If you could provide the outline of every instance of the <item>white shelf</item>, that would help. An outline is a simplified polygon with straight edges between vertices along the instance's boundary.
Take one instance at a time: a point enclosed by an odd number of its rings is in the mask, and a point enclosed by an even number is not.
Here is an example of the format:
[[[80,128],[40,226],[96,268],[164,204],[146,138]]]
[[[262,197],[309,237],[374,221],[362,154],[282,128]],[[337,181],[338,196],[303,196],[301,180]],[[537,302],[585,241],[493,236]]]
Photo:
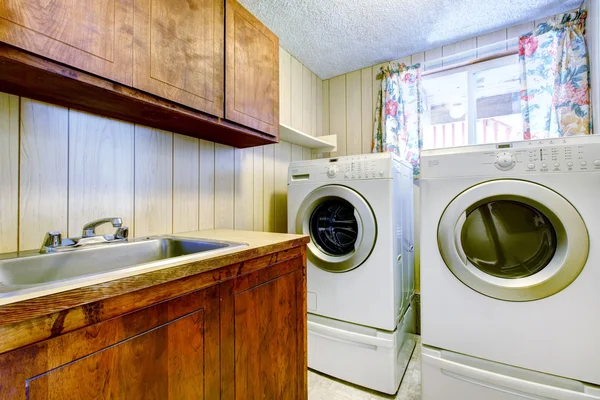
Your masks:
[[[309,148],[311,148],[313,153],[322,153],[337,151],[337,135],[332,135],[316,137],[307,134],[297,130],[284,124],[280,124],[280,139],[287,142]]]

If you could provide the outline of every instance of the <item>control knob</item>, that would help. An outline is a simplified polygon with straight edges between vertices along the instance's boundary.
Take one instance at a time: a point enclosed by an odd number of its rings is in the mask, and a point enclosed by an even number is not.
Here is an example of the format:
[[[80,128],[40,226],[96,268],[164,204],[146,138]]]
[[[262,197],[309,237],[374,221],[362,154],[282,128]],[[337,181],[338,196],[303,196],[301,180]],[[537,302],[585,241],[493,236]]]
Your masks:
[[[498,169],[503,170],[509,170],[513,168],[515,166],[516,162],[516,157],[512,154],[508,152],[503,152],[496,155],[495,165]]]
[[[328,168],[327,172],[327,176],[331,178],[335,177],[337,174],[339,170],[338,166],[336,165],[330,165]]]

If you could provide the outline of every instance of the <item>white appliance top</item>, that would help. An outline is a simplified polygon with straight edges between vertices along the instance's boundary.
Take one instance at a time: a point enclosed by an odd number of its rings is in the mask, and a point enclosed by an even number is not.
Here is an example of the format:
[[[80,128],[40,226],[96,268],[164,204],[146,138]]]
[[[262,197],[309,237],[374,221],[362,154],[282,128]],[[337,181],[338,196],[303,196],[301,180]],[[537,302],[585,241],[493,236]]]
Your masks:
[[[520,175],[566,173],[600,172],[600,135],[586,135],[558,138],[478,145],[430,150],[423,150],[421,157],[421,179],[473,176],[505,177]]]
[[[351,156],[345,156],[326,159],[322,159],[299,161],[290,163],[288,171],[288,184],[292,184],[312,182],[329,182],[333,183],[357,180],[378,179],[393,179],[393,168],[399,169],[404,168],[412,171],[412,167],[409,162],[401,161],[394,153],[375,153],[370,154]]]

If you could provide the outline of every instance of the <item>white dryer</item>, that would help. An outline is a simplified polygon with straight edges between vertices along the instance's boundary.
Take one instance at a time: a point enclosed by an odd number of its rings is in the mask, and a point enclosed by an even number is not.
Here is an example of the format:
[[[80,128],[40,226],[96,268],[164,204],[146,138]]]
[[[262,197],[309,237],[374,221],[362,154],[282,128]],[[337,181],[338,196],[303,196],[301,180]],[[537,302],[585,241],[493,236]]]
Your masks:
[[[423,400],[470,399],[600,399],[600,368],[600,216],[598,199],[600,195],[600,136],[586,136],[518,142],[426,151],[422,152],[421,207],[421,290],[423,361]]]
[[[412,167],[389,153],[295,162],[290,164],[288,179],[288,232],[309,235],[307,277],[307,306],[309,314],[309,367],[357,384],[392,393],[396,391],[408,359],[397,364],[398,354],[411,353],[415,342],[405,338],[414,332],[414,316],[401,319],[407,312],[414,289],[413,226],[413,194]]]

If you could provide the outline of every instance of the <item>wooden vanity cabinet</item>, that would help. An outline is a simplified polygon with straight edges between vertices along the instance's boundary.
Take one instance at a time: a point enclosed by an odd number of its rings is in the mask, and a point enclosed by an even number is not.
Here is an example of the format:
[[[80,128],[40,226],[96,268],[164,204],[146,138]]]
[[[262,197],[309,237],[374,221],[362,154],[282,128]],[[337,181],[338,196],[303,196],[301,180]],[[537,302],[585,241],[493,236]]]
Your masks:
[[[53,400],[88,399],[218,399],[220,390],[219,347],[219,306],[218,285],[209,288],[74,331],[58,337],[0,356],[0,399],[36,399]]]
[[[306,269],[305,247],[296,247],[288,250],[249,260],[223,268],[218,272],[211,271],[58,312],[40,319],[26,320],[5,331],[7,342],[23,343],[25,335],[32,344],[0,354],[0,398],[4,400],[139,399],[207,399],[248,400],[256,399],[303,400],[307,398],[306,293]],[[36,335],[46,335],[51,338],[35,342]],[[211,286],[193,289],[198,286],[206,286],[213,278],[218,281]],[[68,326],[84,326],[64,333]],[[74,296],[67,291],[66,298]]]

